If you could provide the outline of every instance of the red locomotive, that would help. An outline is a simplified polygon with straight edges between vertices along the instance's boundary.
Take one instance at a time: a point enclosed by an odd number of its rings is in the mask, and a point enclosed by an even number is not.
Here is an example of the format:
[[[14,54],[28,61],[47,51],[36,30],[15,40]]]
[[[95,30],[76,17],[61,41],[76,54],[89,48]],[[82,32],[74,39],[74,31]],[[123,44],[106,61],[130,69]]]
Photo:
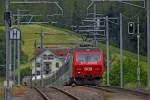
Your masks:
[[[98,84],[98,83],[102,78],[103,73],[104,69],[103,60],[103,53],[101,49],[97,48],[82,47],[80,48],[76,48],[74,49],[73,58],[73,66],[72,70],[73,70],[72,74],[72,78],[73,82],[75,82],[77,84]]]

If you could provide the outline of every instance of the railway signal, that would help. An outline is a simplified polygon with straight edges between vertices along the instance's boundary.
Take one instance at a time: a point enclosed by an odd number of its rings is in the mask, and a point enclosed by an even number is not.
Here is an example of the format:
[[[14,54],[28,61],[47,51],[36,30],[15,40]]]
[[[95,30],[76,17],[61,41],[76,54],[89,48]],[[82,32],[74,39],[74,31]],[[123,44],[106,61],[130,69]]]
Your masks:
[[[5,12],[4,13],[4,19],[8,24],[9,27],[11,27],[11,12],[9,11]]]
[[[128,34],[132,34],[131,35],[135,33],[135,23],[133,22],[129,22],[128,25]]]

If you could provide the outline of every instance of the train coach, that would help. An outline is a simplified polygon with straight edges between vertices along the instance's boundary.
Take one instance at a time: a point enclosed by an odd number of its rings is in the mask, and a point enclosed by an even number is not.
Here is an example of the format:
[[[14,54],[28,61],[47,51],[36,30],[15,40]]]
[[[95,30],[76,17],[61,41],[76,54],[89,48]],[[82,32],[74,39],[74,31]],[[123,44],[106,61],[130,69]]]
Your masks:
[[[91,48],[87,47],[81,47],[79,48],[75,48],[73,53],[73,57],[72,72],[72,78],[71,78],[74,83],[78,84],[82,85],[81,84],[85,85],[86,84],[92,84],[96,85],[99,84],[100,80],[102,80],[103,70],[104,72],[103,57],[103,53],[101,49],[92,47]]]

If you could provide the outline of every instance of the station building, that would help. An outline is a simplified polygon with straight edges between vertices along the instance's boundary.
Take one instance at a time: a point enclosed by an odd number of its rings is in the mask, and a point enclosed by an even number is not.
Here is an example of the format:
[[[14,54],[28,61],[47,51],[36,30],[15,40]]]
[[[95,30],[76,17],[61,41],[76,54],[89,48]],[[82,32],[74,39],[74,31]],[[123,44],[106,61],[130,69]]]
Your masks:
[[[46,76],[50,76],[57,72],[65,62],[68,52],[69,54],[70,49],[66,48],[48,48],[40,49],[42,48],[38,48],[36,49],[35,49],[33,58],[31,60],[32,74],[33,76],[37,74],[37,76],[40,76],[42,71],[44,72],[42,73]]]

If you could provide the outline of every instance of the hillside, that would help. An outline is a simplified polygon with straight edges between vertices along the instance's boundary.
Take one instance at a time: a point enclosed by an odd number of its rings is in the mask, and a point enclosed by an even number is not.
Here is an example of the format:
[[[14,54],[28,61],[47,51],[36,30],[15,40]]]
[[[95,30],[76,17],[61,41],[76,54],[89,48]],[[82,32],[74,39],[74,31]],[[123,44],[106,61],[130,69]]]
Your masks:
[[[38,25],[23,25],[21,26],[22,34],[22,50],[25,54],[26,55],[28,56],[28,61],[32,56],[32,55],[34,47],[34,42],[36,39],[39,44],[40,42],[40,35],[38,34],[34,34],[37,33],[41,32],[42,29],[44,31],[42,32],[47,32],[51,34],[57,34],[55,35],[44,35],[44,43],[61,43],[74,42],[78,42],[79,40],[80,39],[76,36],[72,34],[73,32],[63,29],[55,27],[49,26],[51,27],[47,27]]]
[[[127,88],[136,88],[137,76],[137,54],[126,50],[123,50],[123,67],[124,75],[123,73],[124,79],[124,86]],[[120,49],[113,46],[108,47],[110,48],[110,84],[116,86],[118,86],[120,82]],[[145,88],[147,85],[147,57],[143,56],[140,56],[140,64],[141,74],[140,72],[141,76],[141,86]],[[106,71],[106,44],[99,43],[99,47],[102,48],[102,49],[104,53],[105,69]],[[105,79],[104,77],[104,82],[106,82],[106,72],[104,75]]]
[[[63,16],[46,17],[47,14],[54,14],[60,12],[57,7],[51,4],[26,4],[21,4],[17,5],[15,4],[11,4],[11,11],[15,14],[17,9],[21,9],[29,10],[29,12],[25,12],[23,13],[37,14],[37,15],[41,14],[43,16],[39,18],[40,17],[33,18],[33,21],[45,21],[49,20],[50,24],[52,22],[57,22],[57,26],[65,27],[70,28],[71,25],[79,24],[81,24],[81,20],[87,18],[87,8],[91,2],[89,1],[91,0],[47,0],[50,1],[59,1],[60,6],[63,8],[63,12],[64,12]],[[105,1],[107,2],[96,2],[97,8],[96,12],[99,14],[101,14],[104,16],[108,15],[110,17],[115,17],[119,18],[120,11],[124,16],[123,19],[123,40],[126,40],[126,42],[123,42],[123,44],[126,50],[128,50],[135,53],[137,44],[135,36],[129,36],[127,26],[129,21],[133,21],[136,23],[137,19],[136,18],[138,15],[140,18],[140,49],[141,47],[140,52],[143,55],[147,55],[147,48],[146,41],[147,43],[146,30],[146,11],[137,7],[133,7],[133,6],[127,4],[123,4],[119,2],[109,2]],[[119,47],[119,30],[118,32],[119,27],[115,26],[114,24],[110,23],[110,40],[112,41],[111,44],[112,45]],[[4,4],[4,0],[1,0],[0,3],[0,25],[3,25],[3,18]],[[141,2],[136,2],[133,0],[134,1],[129,3],[137,4],[141,6],[143,6],[143,3]],[[23,21],[29,21],[29,18],[31,17],[24,17],[20,19]],[[93,7],[92,5],[89,11],[91,14],[93,11]],[[10,0],[13,1],[18,1],[16,0]],[[80,20],[75,20],[79,18]],[[88,16],[89,17],[94,17],[92,16]],[[34,1],[36,0],[32,0]]]

